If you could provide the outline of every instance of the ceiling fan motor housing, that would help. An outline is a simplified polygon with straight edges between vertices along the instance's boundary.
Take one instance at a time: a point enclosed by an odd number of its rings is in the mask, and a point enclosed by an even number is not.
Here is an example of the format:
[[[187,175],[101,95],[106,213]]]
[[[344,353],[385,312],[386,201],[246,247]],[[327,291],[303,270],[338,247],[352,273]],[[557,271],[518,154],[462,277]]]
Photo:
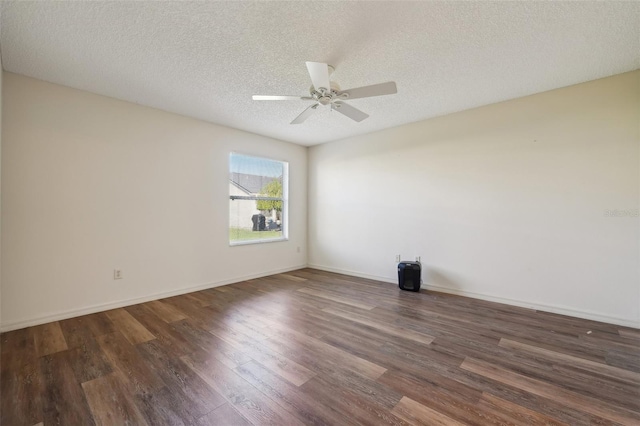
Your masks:
[[[335,101],[344,98],[339,93],[341,89],[339,85],[335,82],[331,81],[330,84],[330,89],[320,88],[317,91],[312,85],[310,88],[310,92],[311,96],[315,99],[322,105],[328,105]]]

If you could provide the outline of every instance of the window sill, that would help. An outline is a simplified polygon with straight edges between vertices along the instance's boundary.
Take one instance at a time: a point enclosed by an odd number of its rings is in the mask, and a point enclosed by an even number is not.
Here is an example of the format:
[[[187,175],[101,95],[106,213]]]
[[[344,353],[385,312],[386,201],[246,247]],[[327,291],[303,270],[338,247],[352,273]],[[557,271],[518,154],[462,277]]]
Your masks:
[[[229,246],[236,246],[249,245],[256,244],[271,243],[275,242],[288,241],[288,237],[282,237],[278,238],[261,239],[251,240],[245,240],[239,241],[229,242]]]

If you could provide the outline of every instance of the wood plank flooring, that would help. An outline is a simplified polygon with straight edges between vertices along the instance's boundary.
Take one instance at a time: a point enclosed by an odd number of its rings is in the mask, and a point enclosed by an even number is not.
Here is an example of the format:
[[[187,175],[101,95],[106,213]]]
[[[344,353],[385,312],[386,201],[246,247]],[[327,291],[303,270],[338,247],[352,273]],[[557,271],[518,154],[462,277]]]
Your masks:
[[[1,425],[264,425],[360,425],[640,425],[640,330],[433,292],[402,292],[395,285],[308,269],[296,271],[1,334],[0,382],[1,388],[0,421]]]

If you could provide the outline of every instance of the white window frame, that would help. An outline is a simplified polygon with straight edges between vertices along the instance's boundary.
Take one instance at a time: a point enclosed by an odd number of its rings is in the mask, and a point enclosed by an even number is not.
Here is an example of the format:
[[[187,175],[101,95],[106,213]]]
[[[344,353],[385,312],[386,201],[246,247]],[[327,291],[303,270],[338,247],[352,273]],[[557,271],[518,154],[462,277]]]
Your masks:
[[[229,246],[237,246],[288,241],[289,237],[288,232],[288,228],[289,216],[288,212],[289,186],[289,163],[286,161],[263,156],[232,151],[229,155],[229,172],[231,172],[231,158],[235,155],[277,162],[282,164],[283,168],[282,184],[283,188],[283,193],[282,198],[257,196],[236,196],[228,195],[229,203],[233,200],[278,200],[282,201],[283,205],[281,213],[281,226],[282,236],[275,238],[260,238],[249,240],[232,241],[229,236]],[[229,233],[229,225],[231,220],[230,213],[230,208],[228,208],[227,229],[227,236]]]

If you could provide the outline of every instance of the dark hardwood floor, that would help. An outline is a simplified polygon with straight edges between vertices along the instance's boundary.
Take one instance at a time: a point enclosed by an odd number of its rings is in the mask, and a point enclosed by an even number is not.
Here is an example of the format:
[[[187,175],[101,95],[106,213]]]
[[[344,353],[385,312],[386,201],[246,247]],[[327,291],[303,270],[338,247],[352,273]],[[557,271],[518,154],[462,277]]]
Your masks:
[[[124,425],[179,425],[416,424],[435,425],[640,424],[640,330],[433,292],[403,292],[394,285],[306,269],[1,334],[1,425]]]

